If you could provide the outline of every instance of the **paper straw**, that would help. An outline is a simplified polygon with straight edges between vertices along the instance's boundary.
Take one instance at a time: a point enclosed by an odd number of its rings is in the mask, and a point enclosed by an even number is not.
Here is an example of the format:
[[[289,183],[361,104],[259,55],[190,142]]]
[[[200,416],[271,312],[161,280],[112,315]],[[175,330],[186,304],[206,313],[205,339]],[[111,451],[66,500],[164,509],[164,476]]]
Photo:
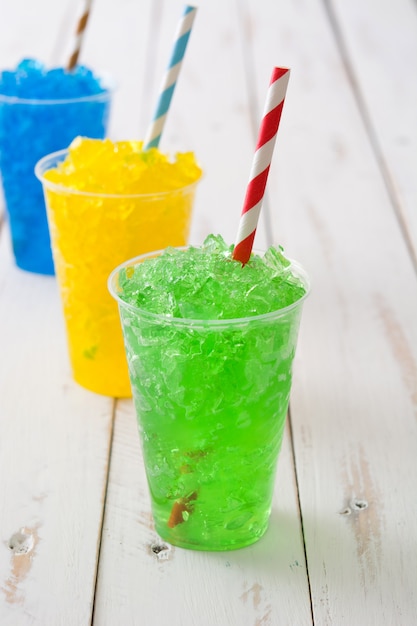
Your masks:
[[[267,95],[263,117],[259,131],[257,143],[242,211],[233,253],[233,259],[238,260],[244,265],[250,258],[268,176],[277,133],[286,93],[290,72],[288,68],[274,67]]]
[[[168,111],[176,85],[191,31],[197,8],[193,6],[186,5],[180,21],[178,25],[171,57],[160,89],[160,93],[157,106],[152,121],[145,138],[144,145],[144,150],[154,147],[158,147],[162,132],[166,119]]]
[[[76,29],[75,38],[74,48],[72,53],[67,64],[66,69],[70,71],[76,66],[81,49],[91,8],[92,0],[84,0],[84,10],[81,16],[78,21]]]

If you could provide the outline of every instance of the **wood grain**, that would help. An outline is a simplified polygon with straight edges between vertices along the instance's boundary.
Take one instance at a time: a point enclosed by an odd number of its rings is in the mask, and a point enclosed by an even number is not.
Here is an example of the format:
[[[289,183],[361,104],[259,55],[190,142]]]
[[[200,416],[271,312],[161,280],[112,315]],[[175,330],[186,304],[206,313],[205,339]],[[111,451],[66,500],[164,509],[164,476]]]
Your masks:
[[[312,292],[305,305],[294,371],[291,414],[279,462],[270,529],[257,545],[233,553],[198,553],[168,546],[154,532],[132,401],[118,402],[111,445],[113,401],[84,391],[72,382],[55,279],[26,274],[13,267],[7,228],[0,230],[0,626],[101,626],[153,624],[160,626],[288,626],[404,626],[417,623],[417,560],[415,535],[417,466],[417,290],[415,255],[417,247],[415,152],[416,54],[417,6],[410,0],[353,0],[348,3],[337,0],[213,0],[201,2],[161,144],[165,150],[194,150],[206,171],[196,199],[191,241],[199,244],[209,232],[219,232],[234,242],[272,65],[292,68],[255,246],[261,248],[273,241],[305,266],[312,280]],[[83,62],[113,75],[117,85],[111,124],[112,138],[142,138],[154,106],[182,5],[168,0],[133,2],[96,1],[83,48]],[[74,4],[40,0],[32,7],[24,0],[2,1],[0,27],[1,66],[9,66],[24,56],[67,58],[65,47],[73,32],[68,16],[75,16]]]
[[[417,189],[415,171],[417,147],[417,130],[415,122],[415,113],[417,106],[417,83],[411,78],[417,74],[417,11],[415,2],[411,0],[402,0],[394,5],[388,0],[357,0],[348,3],[338,0],[330,0],[329,5],[337,30],[338,42],[354,80],[354,86],[361,112],[374,148],[383,177],[406,241],[417,268]]]
[[[302,625],[312,624],[303,545],[300,525],[292,454],[287,431],[279,462],[270,527],[263,539],[250,548],[224,553],[200,553],[169,546],[159,538],[154,529],[135,416],[131,400],[118,403],[98,580],[94,624],[102,626],[112,625],[119,620],[124,624],[139,624],[142,620],[162,626],[182,626],[187,623],[208,626],[215,624],[274,624],[278,618],[282,624],[296,623]]]
[[[107,473],[112,420],[112,400],[89,393],[72,381],[69,369],[60,306],[55,279],[23,272],[14,267],[8,242],[9,234],[5,228],[0,240],[0,568],[0,623],[4,626],[71,624],[86,626],[91,623],[96,573]]]
[[[271,6],[267,18],[253,1],[250,16],[254,29],[264,35],[252,46],[256,55],[255,67],[262,67],[273,52],[281,58],[293,68],[286,104],[286,124],[275,164],[276,178],[271,171],[270,193],[279,200],[273,216],[274,239],[303,261],[312,277],[312,294],[306,304],[296,364],[291,407],[296,463],[315,624],[407,624],[416,622],[415,502],[409,502],[417,476],[416,404],[417,374],[417,283],[412,261],[381,171],[370,131],[366,128],[330,23],[320,3],[300,2],[283,12]],[[279,23],[275,46],[265,34]]]

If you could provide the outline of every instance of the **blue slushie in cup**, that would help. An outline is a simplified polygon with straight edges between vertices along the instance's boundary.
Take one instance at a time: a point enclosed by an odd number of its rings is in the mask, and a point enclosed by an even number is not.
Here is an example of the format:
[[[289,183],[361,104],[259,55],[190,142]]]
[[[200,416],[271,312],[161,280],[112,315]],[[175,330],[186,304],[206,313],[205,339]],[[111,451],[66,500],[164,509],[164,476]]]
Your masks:
[[[38,160],[47,154],[67,147],[77,135],[101,139],[106,136],[112,95],[112,87],[85,66],[77,66],[71,71],[60,68],[48,69],[41,63],[32,59],[24,59],[13,70],[0,72],[0,171],[15,260],[18,267],[27,271],[43,274],[55,274],[42,186],[34,174],[34,167]]]

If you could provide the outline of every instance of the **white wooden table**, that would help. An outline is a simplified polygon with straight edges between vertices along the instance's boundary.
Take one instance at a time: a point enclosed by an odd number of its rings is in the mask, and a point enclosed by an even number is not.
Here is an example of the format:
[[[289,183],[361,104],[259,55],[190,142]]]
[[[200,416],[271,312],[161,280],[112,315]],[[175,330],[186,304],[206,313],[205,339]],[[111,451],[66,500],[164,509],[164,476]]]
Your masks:
[[[200,553],[169,547],[154,532],[132,403],[90,394],[71,380],[56,279],[23,273],[13,266],[5,220],[0,231],[0,626],[194,626],[417,625],[417,175],[417,4],[410,0],[201,0],[186,58],[161,144],[165,150],[195,150],[206,172],[196,200],[191,242],[200,243],[209,232],[220,232],[233,243],[250,170],[257,131],[273,65],[289,66],[292,72],[257,236],[256,247],[279,243],[310,272],[313,288],[305,307],[295,367],[289,421],[279,462],[270,530],[256,546],[229,553]],[[81,61],[112,73],[118,84],[110,132],[114,139],[144,137],[183,4],[173,0],[95,0]],[[64,63],[71,44],[78,3],[49,0],[0,0],[0,66],[9,67],[25,56],[36,56],[48,62]]]

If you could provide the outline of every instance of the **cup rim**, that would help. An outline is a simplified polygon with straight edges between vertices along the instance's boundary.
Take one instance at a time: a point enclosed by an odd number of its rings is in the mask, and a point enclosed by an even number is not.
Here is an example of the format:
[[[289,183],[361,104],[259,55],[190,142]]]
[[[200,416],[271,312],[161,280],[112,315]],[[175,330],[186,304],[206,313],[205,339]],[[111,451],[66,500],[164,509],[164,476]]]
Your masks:
[[[302,297],[286,307],[258,315],[242,317],[243,318],[207,319],[183,318],[174,317],[166,314],[154,313],[128,303],[123,300],[116,291],[114,285],[116,277],[120,270],[129,266],[136,265],[146,259],[158,256],[165,250],[161,249],[140,255],[126,261],[120,264],[110,273],[107,283],[108,289],[112,297],[117,301],[118,305],[138,314],[143,318],[156,322],[157,321],[162,322],[167,325],[180,326],[192,326],[193,328],[204,327],[217,327],[234,326],[262,321],[282,317],[292,310],[301,306],[309,295],[311,290],[311,283],[308,275],[302,266],[295,260],[288,258],[290,264],[287,269],[294,270],[294,274],[302,280],[305,291]],[[185,250],[190,247],[201,247],[199,246],[187,245],[189,246],[171,247],[177,250]],[[260,255],[264,255],[265,251],[255,249],[253,252]]]
[[[100,82],[102,89],[100,92],[83,96],[59,98],[49,98],[45,99],[39,98],[23,98],[19,96],[11,96],[1,93],[0,94],[0,103],[14,104],[16,105],[51,106],[100,101],[105,101],[110,99],[116,89],[116,83],[111,77],[105,74],[96,74],[95,76]]]
[[[127,199],[132,198],[158,198],[170,195],[187,192],[196,186],[203,176],[203,171],[201,167],[201,172],[198,178],[191,183],[169,190],[157,192],[135,193],[112,193],[85,191],[76,189],[66,186],[61,183],[56,183],[45,178],[43,174],[51,168],[46,166],[50,163],[57,163],[64,160],[70,149],[66,148],[46,155],[37,162],[34,169],[35,175],[38,179],[46,188],[55,192],[74,195],[91,198]]]

